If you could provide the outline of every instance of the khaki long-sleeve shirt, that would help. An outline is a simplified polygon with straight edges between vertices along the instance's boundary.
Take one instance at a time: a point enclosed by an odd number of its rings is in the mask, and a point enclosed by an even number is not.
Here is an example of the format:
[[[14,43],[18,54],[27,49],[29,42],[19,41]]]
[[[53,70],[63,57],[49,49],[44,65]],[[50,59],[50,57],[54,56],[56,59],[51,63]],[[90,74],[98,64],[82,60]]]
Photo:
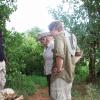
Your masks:
[[[52,73],[51,80],[52,81],[58,78],[62,78],[63,79],[69,83],[73,81],[74,77],[75,63],[75,56],[72,56],[69,51],[67,45],[66,39],[64,35],[64,33],[61,33],[55,37],[54,40],[54,66],[55,64],[55,60],[57,56],[61,57],[63,60],[63,66],[64,70],[58,74],[56,74],[56,75]]]

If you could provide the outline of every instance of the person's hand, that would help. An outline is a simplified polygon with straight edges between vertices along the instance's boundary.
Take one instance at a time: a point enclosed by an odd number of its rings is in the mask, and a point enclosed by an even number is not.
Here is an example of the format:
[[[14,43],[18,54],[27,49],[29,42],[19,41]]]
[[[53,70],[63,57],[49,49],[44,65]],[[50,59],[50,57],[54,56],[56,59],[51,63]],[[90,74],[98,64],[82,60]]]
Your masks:
[[[63,71],[65,69],[61,67],[62,68],[59,68],[57,69],[57,73],[59,73]]]
[[[55,67],[52,68],[52,73],[57,73],[57,68]]]
[[[54,67],[52,69],[52,73],[56,75],[57,74],[58,74],[64,70],[64,68],[60,68]]]

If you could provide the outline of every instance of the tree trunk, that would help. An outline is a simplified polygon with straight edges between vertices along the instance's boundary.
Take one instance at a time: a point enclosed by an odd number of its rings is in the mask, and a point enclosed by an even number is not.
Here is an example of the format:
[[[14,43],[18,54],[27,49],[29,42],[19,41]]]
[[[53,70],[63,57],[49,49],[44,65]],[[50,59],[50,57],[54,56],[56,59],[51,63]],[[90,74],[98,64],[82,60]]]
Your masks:
[[[95,55],[96,53],[95,47],[95,43],[92,43],[90,47],[90,52],[89,61],[90,59],[89,64],[89,82],[93,83],[93,85],[96,81],[95,67],[95,63],[96,59]]]

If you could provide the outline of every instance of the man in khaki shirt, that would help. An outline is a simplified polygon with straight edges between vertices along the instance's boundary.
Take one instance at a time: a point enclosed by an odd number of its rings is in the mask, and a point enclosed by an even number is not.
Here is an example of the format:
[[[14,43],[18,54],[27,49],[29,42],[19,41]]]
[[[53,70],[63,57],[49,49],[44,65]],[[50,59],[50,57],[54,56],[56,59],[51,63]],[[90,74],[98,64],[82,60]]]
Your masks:
[[[59,21],[55,21],[50,24],[49,25],[49,30],[52,35],[53,35],[54,39],[54,51],[53,49],[54,55],[54,62],[52,70],[51,83],[51,100],[71,100],[71,90],[72,84],[74,77],[74,72],[76,60],[75,59],[77,55],[78,57],[77,61],[79,60],[81,56],[81,52],[80,52],[79,48],[76,48],[76,52],[77,52],[75,56],[72,56],[68,49],[68,46],[66,40],[64,31],[64,27],[62,23]]]

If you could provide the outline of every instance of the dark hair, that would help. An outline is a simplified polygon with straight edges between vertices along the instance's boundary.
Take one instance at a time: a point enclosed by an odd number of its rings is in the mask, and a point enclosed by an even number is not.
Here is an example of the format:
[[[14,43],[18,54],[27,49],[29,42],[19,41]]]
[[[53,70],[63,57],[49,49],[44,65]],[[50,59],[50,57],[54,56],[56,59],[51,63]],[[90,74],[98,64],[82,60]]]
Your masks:
[[[54,21],[50,23],[48,27],[49,31],[52,31],[54,29],[60,31],[61,31],[65,28],[64,27],[62,22],[57,20],[58,21]]]

